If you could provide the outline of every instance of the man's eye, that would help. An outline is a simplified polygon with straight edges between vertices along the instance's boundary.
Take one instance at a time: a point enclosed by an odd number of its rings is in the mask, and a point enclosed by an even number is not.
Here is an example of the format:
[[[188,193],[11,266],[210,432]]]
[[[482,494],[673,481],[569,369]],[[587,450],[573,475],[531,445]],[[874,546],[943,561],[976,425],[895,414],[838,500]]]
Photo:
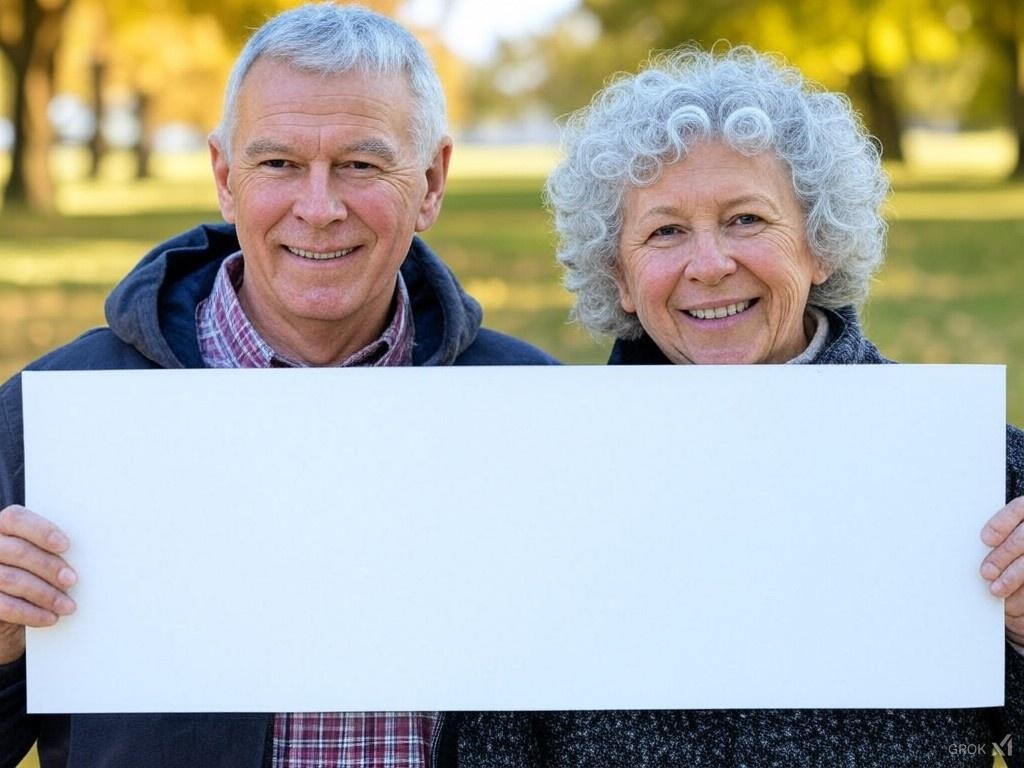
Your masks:
[[[370,162],[360,161],[351,161],[345,165],[351,169],[358,171],[366,171],[373,170],[377,167]]]
[[[289,162],[283,159],[278,159],[273,159],[262,161],[261,165],[271,168],[278,169],[284,168],[288,166]]]

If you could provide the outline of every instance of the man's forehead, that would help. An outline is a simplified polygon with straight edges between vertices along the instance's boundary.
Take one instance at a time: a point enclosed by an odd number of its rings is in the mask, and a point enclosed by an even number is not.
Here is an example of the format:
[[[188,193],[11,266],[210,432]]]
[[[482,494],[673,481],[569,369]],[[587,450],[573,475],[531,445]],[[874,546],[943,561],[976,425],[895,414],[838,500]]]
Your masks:
[[[399,92],[406,96],[412,96],[409,80],[404,72],[381,72],[357,66],[335,71],[328,71],[321,68],[304,66],[290,60],[268,56],[263,56],[256,59],[248,69],[240,85],[240,91],[244,91],[251,81],[259,81],[298,78],[312,82],[319,81],[326,92],[343,92],[347,90],[370,89],[389,92]]]
[[[294,111],[313,115],[352,111],[356,114],[363,112],[410,116],[413,108],[413,95],[405,78],[401,74],[387,75],[354,69],[338,73],[324,73],[300,69],[272,59],[260,59],[250,70],[241,86],[237,106],[240,111]]]
[[[282,147],[307,140],[310,130],[315,130],[335,146],[340,148],[350,146],[380,156],[394,156],[411,138],[413,102],[407,83],[401,75],[380,75],[355,69],[337,74],[325,74],[307,71],[273,59],[259,59],[251,69],[240,92],[235,129],[242,151],[251,154],[247,147],[252,144],[255,150],[264,151],[274,141]]]

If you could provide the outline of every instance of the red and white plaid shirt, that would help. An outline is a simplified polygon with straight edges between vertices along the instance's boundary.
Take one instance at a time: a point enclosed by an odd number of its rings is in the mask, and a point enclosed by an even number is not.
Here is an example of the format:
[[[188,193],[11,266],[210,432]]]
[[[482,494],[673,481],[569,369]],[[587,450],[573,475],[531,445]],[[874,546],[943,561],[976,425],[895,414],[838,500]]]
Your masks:
[[[426,768],[430,763],[430,749],[437,718],[437,713],[393,712],[371,712],[367,713],[296,713],[275,715],[272,764],[276,768],[321,768],[337,766],[348,768]]]
[[[364,713],[283,713],[275,715],[272,748],[272,768],[426,768],[430,763],[430,752],[438,718],[437,713],[395,712],[368,712]],[[196,316],[199,345],[205,365],[212,368],[237,368],[297,367],[304,364],[276,353],[249,322],[237,298],[237,289],[243,278],[244,263],[240,252],[226,259],[217,274],[211,295],[197,306]],[[403,280],[399,273],[390,323],[379,338],[346,359],[341,366],[406,366],[412,364],[413,329],[409,296]]]

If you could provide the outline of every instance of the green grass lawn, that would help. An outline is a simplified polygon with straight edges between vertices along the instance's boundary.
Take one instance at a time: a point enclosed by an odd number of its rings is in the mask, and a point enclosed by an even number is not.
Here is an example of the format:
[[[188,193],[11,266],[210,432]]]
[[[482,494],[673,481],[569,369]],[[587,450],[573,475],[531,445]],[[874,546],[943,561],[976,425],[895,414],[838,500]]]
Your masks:
[[[901,184],[891,204],[893,214],[888,262],[878,277],[864,317],[869,334],[887,355],[906,362],[1006,363],[1008,370],[1008,419],[1024,425],[1024,315],[1019,297],[1024,289],[1024,186],[1010,184],[926,186]],[[27,361],[102,321],[102,302],[111,285],[156,242],[200,222],[218,220],[211,187],[199,165],[195,174],[170,165],[161,180],[132,185],[114,173],[98,184],[66,180],[60,194],[64,217],[44,217],[0,211],[0,377],[6,378]],[[426,237],[484,306],[486,324],[532,341],[569,363],[603,363],[609,344],[595,342],[565,321],[571,299],[559,286],[548,219],[541,206],[539,177],[492,179],[458,174],[452,181],[440,223]]]

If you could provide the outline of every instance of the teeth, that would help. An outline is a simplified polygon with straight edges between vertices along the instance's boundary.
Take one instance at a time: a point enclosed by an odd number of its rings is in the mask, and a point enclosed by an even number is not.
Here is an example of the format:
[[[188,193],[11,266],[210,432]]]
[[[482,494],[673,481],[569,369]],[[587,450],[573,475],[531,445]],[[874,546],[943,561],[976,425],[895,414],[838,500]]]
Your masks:
[[[748,309],[751,305],[751,301],[743,301],[741,302],[727,305],[722,307],[703,309],[686,310],[687,314],[698,319],[712,319],[723,318],[740,313]]]
[[[355,248],[350,248],[327,252],[315,252],[297,248],[286,246],[290,252],[305,259],[318,260],[329,260],[339,258],[352,252]]]

